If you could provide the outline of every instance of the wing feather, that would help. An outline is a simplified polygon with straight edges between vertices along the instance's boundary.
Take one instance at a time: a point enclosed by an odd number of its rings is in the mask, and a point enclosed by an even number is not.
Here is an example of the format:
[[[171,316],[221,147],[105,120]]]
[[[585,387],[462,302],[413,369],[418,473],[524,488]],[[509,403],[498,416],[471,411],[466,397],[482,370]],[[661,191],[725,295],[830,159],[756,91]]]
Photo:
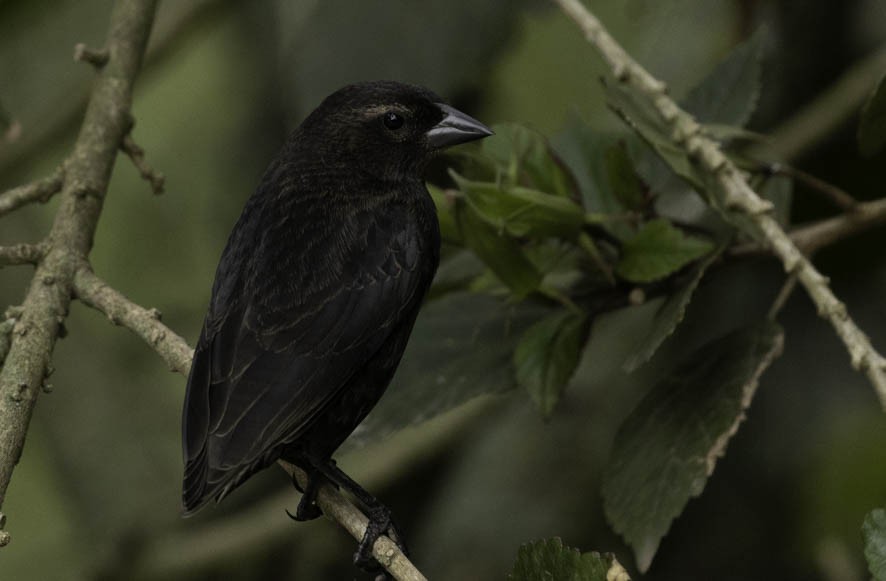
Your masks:
[[[274,461],[283,445],[296,439],[383,345],[400,322],[413,316],[430,282],[434,269],[418,266],[423,234],[408,214],[395,206],[390,212],[362,211],[341,222],[338,228],[319,229],[314,225],[302,233],[308,240],[273,241],[271,234],[238,223],[221,261],[209,311],[191,369],[183,421],[185,468],[184,497],[186,512],[193,512],[212,497],[220,498],[255,471]],[[238,240],[251,236],[262,236],[257,257],[240,256]],[[278,248],[298,248],[298,257],[278,252]],[[240,221],[249,221],[248,211]]]

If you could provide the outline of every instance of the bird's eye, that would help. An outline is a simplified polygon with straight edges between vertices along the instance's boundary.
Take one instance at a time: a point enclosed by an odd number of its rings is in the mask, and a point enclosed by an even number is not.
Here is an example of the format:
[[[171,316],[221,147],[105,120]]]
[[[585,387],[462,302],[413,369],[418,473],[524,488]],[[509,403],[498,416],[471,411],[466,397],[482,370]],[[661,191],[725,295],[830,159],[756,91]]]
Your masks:
[[[404,117],[401,115],[393,111],[389,111],[383,114],[383,122],[386,127],[391,130],[396,130],[402,127],[404,123]]]

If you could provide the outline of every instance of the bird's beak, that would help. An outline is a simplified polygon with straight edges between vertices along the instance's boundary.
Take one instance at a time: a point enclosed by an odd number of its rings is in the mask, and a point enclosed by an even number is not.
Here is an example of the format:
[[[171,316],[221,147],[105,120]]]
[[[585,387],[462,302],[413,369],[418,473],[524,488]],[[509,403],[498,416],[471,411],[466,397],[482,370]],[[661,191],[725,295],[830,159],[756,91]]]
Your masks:
[[[462,112],[448,105],[441,103],[434,104],[443,112],[444,118],[427,132],[429,146],[434,149],[439,149],[450,146],[471,141],[493,135],[493,131],[482,123]]]

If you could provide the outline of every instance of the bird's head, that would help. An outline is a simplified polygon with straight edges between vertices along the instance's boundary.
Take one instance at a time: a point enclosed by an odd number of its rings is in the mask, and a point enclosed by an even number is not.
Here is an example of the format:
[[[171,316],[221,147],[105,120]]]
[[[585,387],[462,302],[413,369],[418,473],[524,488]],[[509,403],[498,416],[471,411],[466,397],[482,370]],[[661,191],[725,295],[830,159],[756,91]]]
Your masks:
[[[314,148],[313,153],[323,158],[324,163],[357,169],[378,179],[389,181],[420,177],[427,162],[439,151],[450,146],[490,136],[493,132],[482,123],[444,103],[438,95],[424,88],[391,81],[375,81],[349,85],[328,96],[304,121],[295,136],[302,144]]]

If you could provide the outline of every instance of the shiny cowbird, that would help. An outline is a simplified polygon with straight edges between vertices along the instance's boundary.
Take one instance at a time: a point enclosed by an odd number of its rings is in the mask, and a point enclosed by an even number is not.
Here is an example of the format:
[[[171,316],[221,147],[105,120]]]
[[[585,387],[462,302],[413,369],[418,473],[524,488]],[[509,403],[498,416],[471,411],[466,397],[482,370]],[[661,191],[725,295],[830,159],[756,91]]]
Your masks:
[[[307,472],[308,484],[294,518],[305,521],[320,514],[315,502],[318,483],[327,480],[351,492],[368,513],[370,524],[354,559],[361,567],[372,567],[371,548],[379,534],[388,533],[403,547],[388,510],[340,470],[330,457],[380,399],[400,360],[418,312],[439,263],[440,238],[435,208],[421,177],[426,163],[442,148],[491,135],[488,127],[448,105],[427,89],[382,80],[345,86],[325,99],[291,135],[268,168],[233,229],[218,265],[208,310],[192,364],[183,411],[184,511],[188,516],[212,499],[219,501],[256,472],[283,458]]]

